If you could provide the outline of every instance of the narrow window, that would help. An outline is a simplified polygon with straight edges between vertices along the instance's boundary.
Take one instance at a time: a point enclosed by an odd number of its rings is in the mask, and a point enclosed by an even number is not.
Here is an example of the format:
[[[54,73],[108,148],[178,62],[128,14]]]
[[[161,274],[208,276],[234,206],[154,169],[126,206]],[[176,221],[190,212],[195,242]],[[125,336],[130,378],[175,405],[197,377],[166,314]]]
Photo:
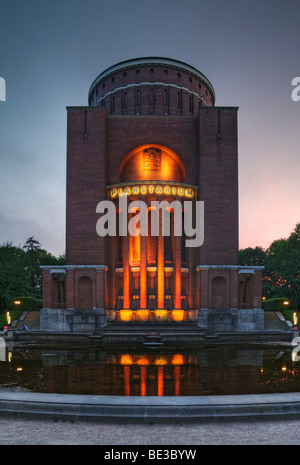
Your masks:
[[[141,90],[137,89],[136,98],[136,104],[139,105],[140,105],[140,91]]]
[[[111,113],[114,113],[115,109],[115,98],[116,97],[112,96],[111,107]]]
[[[181,108],[181,94],[182,93],[178,92],[177,97],[178,104],[178,108]]]
[[[165,89],[164,92],[164,105],[168,105],[168,90]]]
[[[123,94],[123,107],[126,108],[127,106],[127,94],[125,91]]]
[[[150,104],[154,104],[154,89],[151,89],[150,92]]]

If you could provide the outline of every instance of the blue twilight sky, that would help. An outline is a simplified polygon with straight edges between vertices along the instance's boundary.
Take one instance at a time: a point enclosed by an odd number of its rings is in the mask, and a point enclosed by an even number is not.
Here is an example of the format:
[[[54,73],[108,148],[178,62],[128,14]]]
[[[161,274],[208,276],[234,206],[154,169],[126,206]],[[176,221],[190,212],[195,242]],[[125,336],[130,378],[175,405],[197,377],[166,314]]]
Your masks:
[[[213,84],[216,94],[216,105],[239,106],[240,247],[257,246],[268,247],[273,240],[288,236],[300,218],[299,198],[300,190],[299,138],[300,102],[291,100],[292,79],[300,75],[300,0],[294,0],[108,0],[0,0],[0,76],[6,80],[6,101],[0,103],[0,244],[9,241],[22,246],[29,236],[33,236],[50,252],[56,255],[64,253],[65,237],[66,106],[87,105],[88,90],[93,80],[106,68],[120,61],[141,56],[162,56],[181,60],[199,69]]]

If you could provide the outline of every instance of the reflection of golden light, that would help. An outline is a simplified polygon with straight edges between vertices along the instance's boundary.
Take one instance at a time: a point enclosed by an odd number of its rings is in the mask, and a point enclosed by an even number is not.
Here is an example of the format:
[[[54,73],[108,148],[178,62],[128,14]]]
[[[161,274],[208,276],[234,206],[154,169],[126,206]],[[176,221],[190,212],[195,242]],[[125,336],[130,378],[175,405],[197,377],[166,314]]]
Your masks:
[[[183,356],[180,354],[175,354],[172,358],[172,364],[175,365],[183,365],[184,363]]]
[[[22,367],[18,367],[17,370],[18,371],[22,371],[24,369]]]
[[[289,301],[285,301],[284,300],[283,305],[289,305]]]
[[[141,321],[147,321],[149,319],[150,311],[151,310],[137,310],[136,313],[137,319]]]
[[[184,310],[174,310],[173,309],[172,314],[173,321],[182,321],[184,318]]]
[[[164,368],[162,367],[158,367],[158,372],[157,374],[158,378],[157,382],[158,388],[158,396],[163,396],[164,394]]]
[[[8,352],[8,354],[7,358],[8,362],[11,362],[12,360],[12,352]]]
[[[10,323],[11,325],[11,316],[9,311],[7,312],[6,313],[6,318],[8,326]]]
[[[132,318],[132,310],[120,310],[120,317],[121,321],[130,321]]]
[[[132,362],[132,357],[128,354],[122,354],[120,364],[123,365],[132,365],[133,361]]]
[[[287,369],[285,365],[283,365],[281,369],[282,371],[286,371]]]
[[[165,356],[158,356],[160,357],[156,358],[155,363],[155,365],[165,365],[167,364],[167,360]]]
[[[147,357],[146,356],[142,356],[137,360],[137,364],[140,365],[149,365],[149,361]]]
[[[296,326],[297,324],[297,319],[298,321],[297,314],[295,311],[293,314],[293,325]]]

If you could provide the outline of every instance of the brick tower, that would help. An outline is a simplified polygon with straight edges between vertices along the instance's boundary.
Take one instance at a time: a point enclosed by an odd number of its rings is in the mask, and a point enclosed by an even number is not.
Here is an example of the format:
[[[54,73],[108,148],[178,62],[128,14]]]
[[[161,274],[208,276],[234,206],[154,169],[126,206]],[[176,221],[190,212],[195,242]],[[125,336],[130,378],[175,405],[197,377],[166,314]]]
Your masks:
[[[238,182],[237,107],[215,107],[215,93],[212,85],[202,73],[190,65],[168,58],[149,57],[125,61],[108,68],[97,77],[90,87],[87,107],[67,107],[67,119],[66,267],[43,267],[43,308],[41,316],[41,329],[93,332],[116,322],[127,324],[137,321],[141,324],[180,323],[193,323],[200,331],[229,332],[263,329],[263,314],[261,308],[261,267],[242,267],[238,265]],[[174,210],[170,208],[169,223],[171,234],[167,236],[162,235],[160,214],[158,235],[119,235],[120,210],[119,203],[121,195],[129,202],[142,199],[147,207],[150,223],[151,201],[177,201],[184,207],[184,202],[190,200],[194,214],[196,202],[204,204],[204,241],[198,247],[186,247],[185,237],[174,235]],[[99,236],[96,226],[100,216],[96,206],[103,200],[109,200],[115,204],[117,235]],[[138,213],[128,209],[128,220]]]

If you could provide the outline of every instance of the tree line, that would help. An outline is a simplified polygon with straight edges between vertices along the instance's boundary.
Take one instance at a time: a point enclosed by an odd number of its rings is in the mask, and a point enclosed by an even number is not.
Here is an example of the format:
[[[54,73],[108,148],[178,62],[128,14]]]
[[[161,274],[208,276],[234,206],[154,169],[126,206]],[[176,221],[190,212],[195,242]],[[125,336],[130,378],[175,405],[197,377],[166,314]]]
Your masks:
[[[289,302],[288,307],[296,311],[300,311],[300,223],[298,223],[287,239],[282,239],[274,240],[266,250],[261,247],[246,248],[239,251],[239,264],[244,265],[253,266],[257,265],[265,267],[263,271],[263,295],[266,301],[262,306],[267,310],[278,310],[282,308],[282,302],[285,300]]]
[[[56,257],[42,248],[41,244],[33,237],[28,238],[23,246],[14,246],[11,242],[7,242],[0,246],[0,313],[11,310],[16,309],[18,305],[14,302],[21,302],[20,308],[23,310],[39,310],[42,306],[42,284],[41,265],[61,265],[65,264],[65,258],[63,255]]]
[[[41,265],[65,265],[65,255],[56,257],[44,249],[34,237],[29,237],[23,246],[16,246],[8,242],[0,246],[0,313],[11,310],[16,308],[16,301],[22,301],[22,310],[39,310],[42,306],[42,284]],[[283,299],[289,300],[289,308],[300,311],[300,223],[298,223],[288,238],[275,240],[271,244],[266,250],[258,246],[254,248],[247,248],[239,250],[239,265],[256,266],[264,266],[263,275],[263,295],[266,301],[263,308],[273,310],[280,309]]]

